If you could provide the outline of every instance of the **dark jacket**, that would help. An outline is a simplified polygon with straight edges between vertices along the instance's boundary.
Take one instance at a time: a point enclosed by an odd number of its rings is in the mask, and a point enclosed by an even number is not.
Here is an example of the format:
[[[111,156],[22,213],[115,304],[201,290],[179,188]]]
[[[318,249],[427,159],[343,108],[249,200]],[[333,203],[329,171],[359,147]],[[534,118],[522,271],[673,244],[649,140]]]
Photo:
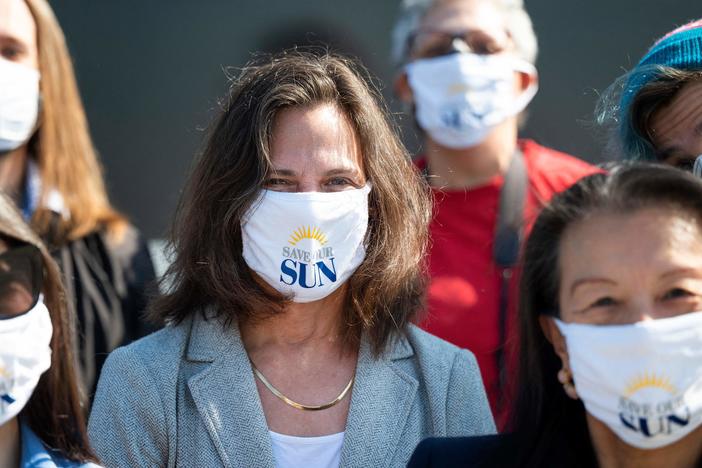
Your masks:
[[[573,460],[565,448],[568,444],[562,444],[559,440],[554,440],[546,459],[536,464],[525,462],[524,452],[520,448],[518,439],[510,434],[474,437],[436,438],[426,439],[419,444],[409,461],[408,468],[452,468],[465,467],[488,468],[514,468],[524,466],[545,467],[552,468],[584,466],[596,466],[593,460]]]
[[[147,334],[154,330],[146,325],[142,317],[150,292],[156,289],[154,268],[145,242],[136,229],[130,225],[118,242],[111,241],[105,232],[99,231],[66,243],[58,244],[49,237],[46,242],[60,267],[67,296],[68,307],[74,310],[77,318],[77,354],[80,366],[80,375],[88,395],[92,398],[102,366],[109,352]]]

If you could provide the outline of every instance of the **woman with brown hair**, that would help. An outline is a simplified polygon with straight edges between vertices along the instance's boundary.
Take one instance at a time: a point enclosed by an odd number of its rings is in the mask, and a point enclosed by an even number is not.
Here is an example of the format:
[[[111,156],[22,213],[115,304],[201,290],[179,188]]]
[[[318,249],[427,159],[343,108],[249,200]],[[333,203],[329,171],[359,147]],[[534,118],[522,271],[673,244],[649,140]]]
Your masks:
[[[46,0],[0,0],[0,187],[11,196],[59,262],[68,294],[68,305],[78,314],[79,359],[83,381],[88,391],[92,390],[104,358],[109,351],[144,334],[138,314],[145,306],[144,285],[153,279],[153,268],[145,245],[134,228],[110,205],[91,138],[63,34]]]
[[[425,436],[492,433],[494,427],[474,356],[409,325],[421,305],[424,281],[422,268],[430,209],[427,190],[373,93],[353,63],[332,55],[289,52],[250,63],[232,85],[226,104],[213,126],[205,148],[192,173],[174,225],[174,262],[169,270],[170,291],[153,304],[152,315],[169,323],[165,329],[109,355],[101,378],[89,425],[91,439],[100,457],[110,466],[195,466],[404,466],[416,444]]]
[[[0,192],[0,467],[57,466],[63,467],[94,466],[95,457],[88,442],[73,355],[74,317],[66,307],[60,272],[38,237],[24,221],[10,199]]]

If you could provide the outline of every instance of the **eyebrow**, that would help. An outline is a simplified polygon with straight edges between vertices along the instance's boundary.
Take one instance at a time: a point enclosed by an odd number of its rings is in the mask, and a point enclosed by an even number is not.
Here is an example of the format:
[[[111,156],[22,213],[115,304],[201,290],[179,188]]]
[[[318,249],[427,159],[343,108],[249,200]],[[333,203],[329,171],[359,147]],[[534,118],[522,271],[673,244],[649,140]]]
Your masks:
[[[702,278],[702,273],[699,269],[683,267],[684,268],[677,268],[666,272],[659,276],[661,279],[665,279],[671,277],[671,276],[686,275],[686,274],[693,275],[699,278]]]
[[[576,280],[571,286],[570,289],[570,295],[572,296],[576,288],[583,285],[593,283],[600,283],[612,285],[618,284],[613,280],[605,278],[599,277],[587,277]]]
[[[665,148],[657,152],[658,156],[658,160],[661,161],[667,159],[676,153],[681,152],[682,152],[682,149],[677,146],[673,145],[671,146],[665,147]]]
[[[350,168],[335,168],[337,169],[332,169],[323,174],[325,176],[330,176],[344,174],[352,174],[357,175],[360,173],[356,169]],[[298,172],[291,169],[279,168],[281,169],[272,168],[272,173],[276,175],[288,176],[292,177],[298,175]]]

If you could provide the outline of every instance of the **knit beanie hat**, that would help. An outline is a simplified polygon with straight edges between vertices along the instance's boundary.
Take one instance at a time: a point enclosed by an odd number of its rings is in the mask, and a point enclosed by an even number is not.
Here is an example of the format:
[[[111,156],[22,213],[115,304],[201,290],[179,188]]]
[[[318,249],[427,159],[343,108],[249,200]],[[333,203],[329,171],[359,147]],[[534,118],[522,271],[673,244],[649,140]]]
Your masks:
[[[702,70],[702,18],[679,27],[658,39],[633,70],[629,72],[627,82],[621,96],[619,110],[619,127],[625,154],[631,157],[641,157],[640,139],[636,134],[631,122],[630,107],[636,95],[644,86],[658,77],[658,66],[674,68],[681,70]]]

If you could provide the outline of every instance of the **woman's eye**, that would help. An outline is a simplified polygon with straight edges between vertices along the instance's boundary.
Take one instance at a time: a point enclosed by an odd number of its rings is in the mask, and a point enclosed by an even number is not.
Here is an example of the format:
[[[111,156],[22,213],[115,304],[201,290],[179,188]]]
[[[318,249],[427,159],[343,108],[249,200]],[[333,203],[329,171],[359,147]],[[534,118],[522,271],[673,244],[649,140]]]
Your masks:
[[[692,295],[693,294],[686,290],[681,288],[673,288],[664,294],[663,298],[664,300],[669,299],[675,299],[684,297],[688,297]]]
[[[353,183],[349,180],[350,179],[340,177],[335,178],[331,179],[328,182],[329,185],[334,185],[338,186],[349,185]]]
[[[0,50],[0,54],[6,59],[11,61],[16,59],[20,56],[21,52],[18,47],[4,47]]]
[[[692,172],[692,171],[694,164],[694,159],[683,159],[676,162],[675,165],[677,168],[685,171]]]
[[[272,178],[266,181],[266,185],[268,186],[281,185],[285,185],[289,182],[286,179]]]
[[[616,305],[616,301],[613,298],[609,297],[604,297],[598,299],[592,303],[589,307],[591,308],[600,307],[606,307]]]

